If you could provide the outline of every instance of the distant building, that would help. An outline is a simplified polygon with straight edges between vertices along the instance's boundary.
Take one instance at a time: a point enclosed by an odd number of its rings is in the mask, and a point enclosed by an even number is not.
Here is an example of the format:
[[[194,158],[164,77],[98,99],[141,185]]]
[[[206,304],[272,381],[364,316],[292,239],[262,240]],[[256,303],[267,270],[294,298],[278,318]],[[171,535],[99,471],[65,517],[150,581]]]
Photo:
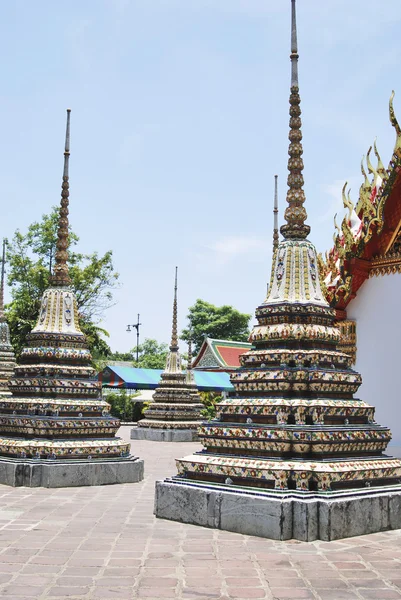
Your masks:
[[[218,371],[231,372],[239,368],[240,364],[240,356],[251,348],[252,344],[243,342],[213,339],[206,336],[198,354],[191,365],[194,370]]]

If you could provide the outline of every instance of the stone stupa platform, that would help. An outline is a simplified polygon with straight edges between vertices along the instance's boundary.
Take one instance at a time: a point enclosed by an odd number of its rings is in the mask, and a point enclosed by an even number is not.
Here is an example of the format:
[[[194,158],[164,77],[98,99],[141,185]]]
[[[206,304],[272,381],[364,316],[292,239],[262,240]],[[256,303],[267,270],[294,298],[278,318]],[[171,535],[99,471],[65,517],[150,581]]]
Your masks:
[[[278,540],[294,539],[307,542],[316,540],[331,541],[351,537],[397,529],[401,529],[401,485],[393,485],[385,487],[322,493],[291,490],[278,491],[246,488],[239,488],[234,485],[214,484],[183,480],[177,477],[156,482],[155,503],[155,515],[160,518],[248,535]]]
[[[170,427],[165,428],[164,423],[156,424],[151,427],[143,427],[139,426],[131,429],[131,439],[136,440],[144,440],[166,442],[189,442],[198,440],[198,434],[199,422],[193,428],[189,428],[187,423],[175,422],[176,427],[174,429]]]
[[[125,483],[135,483],[141,481],[144,476],[144,461],[136,457],[130,456],[104,460],[98,459],[94,460],[55,460],[49,459],[45,461],[42,460],[0,457],[0,484],[16,487],[20,486],[29,487],[42,487],[51,488],[89,486],[96,486]]]

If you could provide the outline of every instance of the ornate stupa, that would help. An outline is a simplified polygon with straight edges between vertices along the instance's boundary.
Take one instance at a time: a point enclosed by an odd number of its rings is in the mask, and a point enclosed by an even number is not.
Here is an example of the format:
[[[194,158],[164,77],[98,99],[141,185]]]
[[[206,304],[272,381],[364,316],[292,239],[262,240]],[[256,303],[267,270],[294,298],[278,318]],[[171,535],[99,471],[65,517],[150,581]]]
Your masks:
[[[172,335],[165,369],[162,374],[160,383],[154,393],[152,402],[145,412],[145,418],[138,422],[138,426],[131,431],[131,438],[136,439],[146,439],[156,441],[189,441],[197,439],[197,431],[202,422],[201,411],[203,407],[199,396],[196,392],[196,385],[192,377],[182,371],[181,358],[179,351],[177,327],[177,268],[176,266],[173,308]]]
[[[110,406],[101,398],[101,387],[90,364],[91,356],[85,337],[79,326],[77,304],[68,271],[68,230],[70,131],[70,110],[68,110],[64,159],[64,166],[57,246],[54,269],[48,289],[44,292],[37,324],[29,335],[14,376],[8,381],[12,396],[0,398],[0,482],[12,485],[58,487],[138,481],[143,478],[143,462],[130,456],[130,444],[115,436],[121,422],[109,414]]]
[[[0,289],[0,396],[6,395],[10,395],[8,384],[9,378],[13,375],[16,362],[13,348],[10,339],[10,332],[4,311],[4,295],[5,273],[5,255],[6,239],[3,240],[1,274]]]
[[[290,120],[287,205],[284,224],[280,230],[283,237],[274,252],[270,284],[267,298],[256,310],[257,323],[250,336],[253,348],[241,356],[241,368],[230,375],[236,394],[218,403],[216,420],[202,425],[198,436],[205,449],[177,461],[178,477],[156,484],[156,516],[278,539],[296,538],[305,540],[339,538],[386,529],[401,527],[401,487],[401,461],[382,454],[391,438],[390,430],[375,423],[373,407],[354,397],[361,383],[361,376],[350,368],[350,357],[336,348],[341,334],[334,324],[335,313],[326,300],[320,284],[315,246],[307,239],[310,231],[306,218],[303,171],[295,0],[291,0],[292,8]],[[395,503],[391,509],[391,497]]]

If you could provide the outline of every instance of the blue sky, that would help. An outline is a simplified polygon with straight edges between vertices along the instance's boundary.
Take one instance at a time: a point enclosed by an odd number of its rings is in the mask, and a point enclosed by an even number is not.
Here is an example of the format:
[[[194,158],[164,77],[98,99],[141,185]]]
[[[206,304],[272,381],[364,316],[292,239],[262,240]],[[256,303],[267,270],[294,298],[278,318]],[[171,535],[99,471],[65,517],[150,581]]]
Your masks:
[[[84,252],[112,250],[121,285],[115,295],[116,305],[107,311],[102,324],[110,333],[111,348],[125,351],[135,345],[135,336],[124,331],[140,312],[143,336],[169,342],[175,264],[179,266],[179,326],[184,327],[188,307],[198,298],[251,313],[263,299],[270,273],[274,174],[279,174],[280,213],[284,210],[287,172],[290,21],[290,0],[71,0],[67,2],[17,0],[1,3],[0,48],[2,57],[0,173],[0,194],[2,202],[1,236],[11,237],[16,228],[23,230],[60,200],[66,107],[71,107],[70,216],[73,229],[80,237],[79,249]],[[401,3],[397,0],[325,0],[297,0],[300,84],[304,142],[306,205],[312,230],[310,237],[320,251],[328,248],[332,238],[334,212],[342,212],[341,187],[348,179],[354,203],[361,182],[360,159],[377,136],[378,148],[386,167],[393,150],[395,134],[388,120],[388,100],[392,89],[396,90],[395,110],[401,120]]]

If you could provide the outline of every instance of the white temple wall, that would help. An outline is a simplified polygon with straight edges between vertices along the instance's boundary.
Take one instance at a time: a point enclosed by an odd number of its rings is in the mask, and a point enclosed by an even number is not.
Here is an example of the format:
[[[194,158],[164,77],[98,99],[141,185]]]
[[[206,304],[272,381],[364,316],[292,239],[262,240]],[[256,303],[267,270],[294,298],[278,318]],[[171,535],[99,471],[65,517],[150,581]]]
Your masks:
[[[401,274],[396,274],[369,278],[359,290],[355,299],[351,301],[347,308],[347,318],[356,320],[357,354],[355,369],[362,375],[363,382],[356,396],[376,407],[375,419],[379,424],[387,426],[391,429],[393,436],[392,444],[401,446]]]

